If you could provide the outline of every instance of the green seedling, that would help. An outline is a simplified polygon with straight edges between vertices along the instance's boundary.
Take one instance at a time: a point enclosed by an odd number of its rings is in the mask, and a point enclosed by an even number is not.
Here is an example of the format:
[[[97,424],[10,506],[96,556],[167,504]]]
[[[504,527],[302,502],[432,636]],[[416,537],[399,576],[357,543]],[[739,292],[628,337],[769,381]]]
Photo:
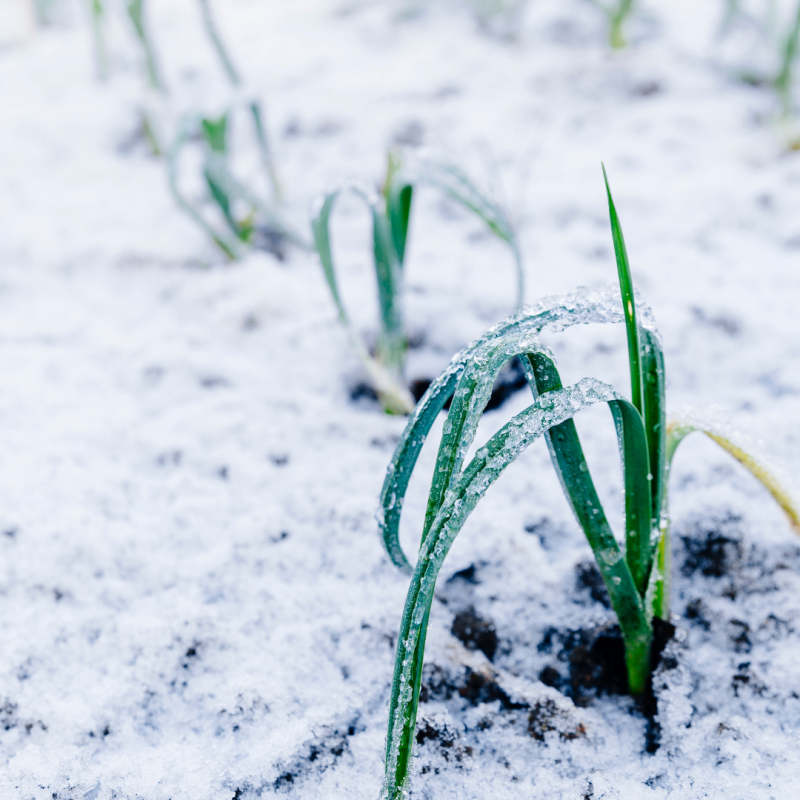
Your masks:
[[[607,17],[609,26],[609,40],[610,46],[614,49],[621,49],[627,44],[624,34],[623,29],[627,20],[633,12],[635,5],[634,0],[589,0],[596,6],[601,9]]]
[[[653,618],[669,619],[670,551],[667,485],[671,461],[680,442],[692,431],[703,431],[747,467],[775,497],[796,530],[800,531],[800,512],[772,473],[720,428],[693,416],[666,423],[662,343],[648,308],[635,300],[625,243],[610,191],[608,199],[620,293],[580,291],[562,298],[545,300],[497,325],[454,358],[447,370],[432,384],[410,418],[390,464],[381,495],[380,529],[386,549],[394,565],[412,574],[400,629],[391,691],[383,800],[401,800],[405,794],[414,739],[426,634],[437,576],[455,539],[473,509],[502,472],[533,442],[544,437],[564,492],[593,551],[624,637],[629,691],[638,696],[647,690],[652,668]],[[552,354],[539,340],[542,330],[559,331],[578,323],[625,323],[631,379],[631,400],[626,399],[612,387],[590,377],[564,388]],[[625,503],[624,545],[617,542],[595,489],[573,419],[579,411],[599,403],[607,404],[614,420],[622,462]],[[444,425],[430,489],[416,565],[412,568],[399,543],[399,524],[406,489],[423,444],[435,419],[450,398],[451,406]],[[521,357],[535,402],[516,415],[465,463],[498,371],[513,357]]]
[[[268,204],[264,202],[239,181],[232,171],[228,143],[229,114],[225,113],[219,119],[185,117],[169,156],[168,171],[170,189],[179,206],[191,217],[229,258],[236,259],[252,246],[272,252],[281,260],[284,256],[283,246],[286,241],[307,250],[309,245],[282,222]],[[207,220],[201,208],[190,202],[180,189],[178,181],[179,161],[182,150],[193,139],[198,139],[204,152],[203,176],[209,197],[218,210],[228,230],[222,230]]]
[[[275,202],[280,202],[282,194],[264,123],[264,116],[261,104],[257,99],[253,99],[248,102],[248,107],[263,166],[268,179]],[[242,85],[241,77],[225,47],[218,32],[216,24],[210,8],[209,0],[198,0],[205,29],[221,63],[226,76],[233,87],[238,88]]]
[[[487,33],[508,41],[514,41],[518,38],[524,12],[529,0],[468,0],[470,5],[481,29]]]
[[[776,66],[773,72],[767,73],[750,70],[740,70],[739,77],[745,82],[755,85],[771,87],[776,93],[784,122],[791,117],[793,110],[792,96],[795,79],[795,70],[800,42],[800,1],[796,4],[788,21],[779,14],[774,0],[770,1],[762,18],[758,20],[747,14],[740,0],[728,0],[726,13],[720,32],[723,36],[729,33],[734,23],[740,19],[749,22],[757,29],[775,52],[774,62]]]
[[[149,85],[154,90],[163,92],[165,88],[158,69],[152,45],[148,33],[144,15],[144,0],[127,0],[127,12],[144,52]]]
[[[414,170],[404,168],[398,153],[390,152],[386,179],[380,197],[361,187],[349,187],[337,189],[321,197],[313,213],[311,224],[314,243],[341,322],[345,325],[354,348],[365,366],[383,407],[388,413],[409,414],[414,410],[414,400],[405,385],[403,376],[407,344],[402,315],[402,281],[413,196],[416,187],[422,185],[433,186],[480,218],[496,236],[511,248],[516,270],[517,307],[521,306],[524,286],[521,256],[515,232],[504,211],[485,197],[461,171],[452,166],[433,162],[421,162]],[[377,282],[380,330],[375,356],[371,355],[352,327],[340,293],[333,259],[330,234],[330,217],[337,198],[346,190],[352,191],[365,202],[371,216],[373,237],[373,261]]]
[[[106,44],[104,32],[104,24],[105,10],[102,0],[89,0],[91,16],[92,32],[94,43],[97,78],[102,81],[106,79],[108,75],[108,62]]]

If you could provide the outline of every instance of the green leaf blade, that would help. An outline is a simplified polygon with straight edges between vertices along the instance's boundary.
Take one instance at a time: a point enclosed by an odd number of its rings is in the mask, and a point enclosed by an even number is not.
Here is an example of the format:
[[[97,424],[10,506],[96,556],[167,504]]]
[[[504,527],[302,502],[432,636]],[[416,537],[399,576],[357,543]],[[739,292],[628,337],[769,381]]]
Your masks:
[[[607,194],[611,227],[626,326],[631,380],[631,389],[632,403],[640,414],[644,415],[643,384],[639,331],[636,318],[636,308],[634,292],[628,257],[620,222],[618,217],[604,166],[603,172]]]
[[[436,517],[421,551],[409,588],[398,641],[390,704],[386,772],[382,795],[385,800],[400,800],[404,795],[410,762],[415,728],[418,697],[417,681],[422,657],[419,647],[433,596],[437,576],[457,535],[480,499],[508,465],[547,430],[562,423],[590,405],[618,399],[612,388],[592,379],[584,379],[573,387],[548,393],[511,420],[482,447],[454,484]],[[632,639],[633,646],[649,651],[648,625],[634,587],[629,600],[632,614],[638,607],[641,623]],[[623,558],[618,558],[615,565],[624,575],[626,570]]]

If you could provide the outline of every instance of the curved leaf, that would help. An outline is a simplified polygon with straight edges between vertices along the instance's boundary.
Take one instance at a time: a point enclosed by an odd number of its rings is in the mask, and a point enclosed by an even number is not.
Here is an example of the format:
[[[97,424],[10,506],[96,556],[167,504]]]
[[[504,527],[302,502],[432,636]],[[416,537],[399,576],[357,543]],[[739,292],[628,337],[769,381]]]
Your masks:
[[[179,188],[177,174],[179,155],[187,139],[188,130],[191,126],[191,118],[186,117],[182,122],[177,136],[168,156],[168,179],[170,190],[176,202],[215,243],[230,259],[235,260],[239,254],[239,243],[227,240],[224,235],[220,234],[207,222],[199,211],[184,197]]]
[[[365,366],[386,410],[391,413],[410,414],[414,408],[414,399],[402,382],[402,368],[405,344],[402,328],[400,297],[400,272],[387,222],[373,198],[361,187],[349,187],[369,207],[373,226],[373,244],[381,325],[377,359],[370,357],[366,347],[352,328],[339,290],[333,258],[330,236],[330,217],[336,200],[344,190],[338,189],[324,196],[319,202],[311,220],[312,233],[316,250],[341,321],[346,326],[351,343]]]
[[[640,414],[644,415],[642,366],[641,361],[641,347],[639,339],[639,330],[636,319],[635,299],[627,252],[621,227],[611,193],[604,165],[603,173],[607,194],[611,227],[625,318],[631,379],[631,401]]]
[[[418,697],[418,683],[422,658],[419,646],[427,619],[438,573],[455,538],[480,499],[508,465],[545,432],[571,418],[579,411],[599,402],[622,402],[611,387],[591,379],[584,379],[573,387],[548,392],[510,421],[481,448],[466,468],[453,482],[420,550],[420,554],[409,589],[398,641],[390,705],[386,769],[383,798],[399,800],[403,795],[413,745]],[[630,650],[639,662],[646,662],[649,657],[651,630],[640,598],[624,560],[617,549],[616,559],[611,553],[604,558],[604,567],[613,573],[612,585],[620,587],[627,581],[627,608],[620,622],[630,641]]]
[[[560,297],[546,298],[535,305],[521,311],[488,330],[455,357],[445,371],[429,388],[410,417],[388,468],[381,493],[378,522],[384,544],[393,564],[410,573],[411,566],[401,547],[399,540],[399,525],[403,503],[409,480],[426,438],[437,416],[455,390],[456,385],[466,365],[488,341],[516,333],[529,337],[545,330],[561,331],[573,325],[595,323],[617,323],[625,321],[618,292],[610,287],[602,290],[583,289]],[[650,312],[646,305],[638,303],[640,328],[655,333]],[[599,508],[599,500],[594,501],[583,489],[580,496],[590,497],[594,508]],[[581,517],[573,505],[583,529],[589,517]],[[584,462],[582,454],[574,461],[579,464]]]
[[[735,435],[724,426],[712,420],[702,418],[693,415],[669,420],[667,437],[667,457],[668,469],[680,443],[692,432],[702,432],[730,454],[746,468],[768,490],[785,514],[793,530],[800,535],[800,510],[793,495],[780,481],[774,473],[775,469],[747,451],[741,444],[734,441]]]
[[[507,243],[511,249],[514,259],[516,275],[516,304],[518,308],[522,307],[524,295],[524,273],[521,252],[513,225],[503,208],[486,197],[465,174],[455,166],[431,160],[423,160],[408,170],[409,177],[404,179],[407,186],[418,182],[437,188],[456,202],[478,216],[498,238]]]

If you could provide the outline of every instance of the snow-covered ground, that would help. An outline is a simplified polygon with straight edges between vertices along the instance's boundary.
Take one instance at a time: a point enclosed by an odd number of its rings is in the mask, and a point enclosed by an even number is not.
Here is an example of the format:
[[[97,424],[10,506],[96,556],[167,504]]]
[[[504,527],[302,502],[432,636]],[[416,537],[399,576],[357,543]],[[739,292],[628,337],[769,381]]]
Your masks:
[[[295,248],[283,264],[261,252],[228,264],[171,200],[163,162],[136,136],[144,83],[138,49],[118,11],[109,30],[110,78],[95,81],[90,27],[78,5],[61,23],[5,46],[0,55],[0,460],[0,796],[25,800],[242,800],[270,796],[375,799],[379,792],[394,646],[407,584],[383,553],[373,516],[385,469],[404,424],[355,390],[364,377],[339,325],[316,259]],[[631,29],[633,46],[612,55],[598,10],[579,0],[532,0],[508,30],[482,31],[467,3],[352,0],[229,0],[216,3],[220,27],[249,86],[263,98],[291,220],[303,227],[317,192],[351,177],[377,184],[390,144],[423,145],[465,168],[509,208],[522,239],[529,299],[616,280],[600,166],[605,161],[624,228],[636,284],[653,309],[665,342],[669,409],[717,404],[793,474],[799,469],[800,323],[800,154],[786,151],[771,93],[734,82],[716,35],[723,3],[650,2]],[[659,734],[628,699],[581,683],[582,655],[613,639],[604,627],[614,621],[591,567],[591,553],[562,496],[544,447],[533,447],[498,482],[471,518],[446,563],[432,615],[413,798],[788,798],[800,788],[800,642],[800,543],[761,486],[700,436],[680,450],[672,479],[676,632],[656,677]],[[462,345],[513,309],[514,275],[508,252],[475,219],[423,189],[412,221],[405,302],[412,342],[408,377],[433,377]],[[227,91],[192,0],[153,0],[147,13],[169,92],[164,109],[221,111]],[[367,216],[356,201],[343,200],[333,226],[345,295],[359,328],[375,331]],[[567,383],[589,374],[627,388],[624,330],[618,327],[572,330],[550,339]],[[610,415],[590,409],[578,421],[599,489],[614,520],[621,516],[621,481]],[[410,553],[418,536],[435,444],[430,442],[409,492],[402,536]],[[483,420],[480,442],[531,401],[523,391]],[[492,662],[456,638],[470,625],[488,630]]]

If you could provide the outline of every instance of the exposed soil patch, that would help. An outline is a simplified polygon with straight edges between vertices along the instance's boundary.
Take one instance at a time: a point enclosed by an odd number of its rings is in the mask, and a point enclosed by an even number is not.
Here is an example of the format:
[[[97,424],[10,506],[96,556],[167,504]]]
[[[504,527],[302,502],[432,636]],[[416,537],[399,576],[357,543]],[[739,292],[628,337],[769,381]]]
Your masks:
[[[526,387],[527,383],[522,366],[518,358],[514,358],[502,368],[495,382],[486,410],[490,411],[499,408],[514,394]],[[411,382],[409,388],[415,401],[419,401],[432,383],[432,379],[426,378],[420,378]],[[449,409],[450,405],[449,399],[443,408]]]
[[[474,607],[470,606],[456,615],[451,630],[452,634],[463,643],[469,650],[481,650],[491,662],[493,661],[498,645],[498,639],[494,624],[491,620],[483,618],[476,612]]]

